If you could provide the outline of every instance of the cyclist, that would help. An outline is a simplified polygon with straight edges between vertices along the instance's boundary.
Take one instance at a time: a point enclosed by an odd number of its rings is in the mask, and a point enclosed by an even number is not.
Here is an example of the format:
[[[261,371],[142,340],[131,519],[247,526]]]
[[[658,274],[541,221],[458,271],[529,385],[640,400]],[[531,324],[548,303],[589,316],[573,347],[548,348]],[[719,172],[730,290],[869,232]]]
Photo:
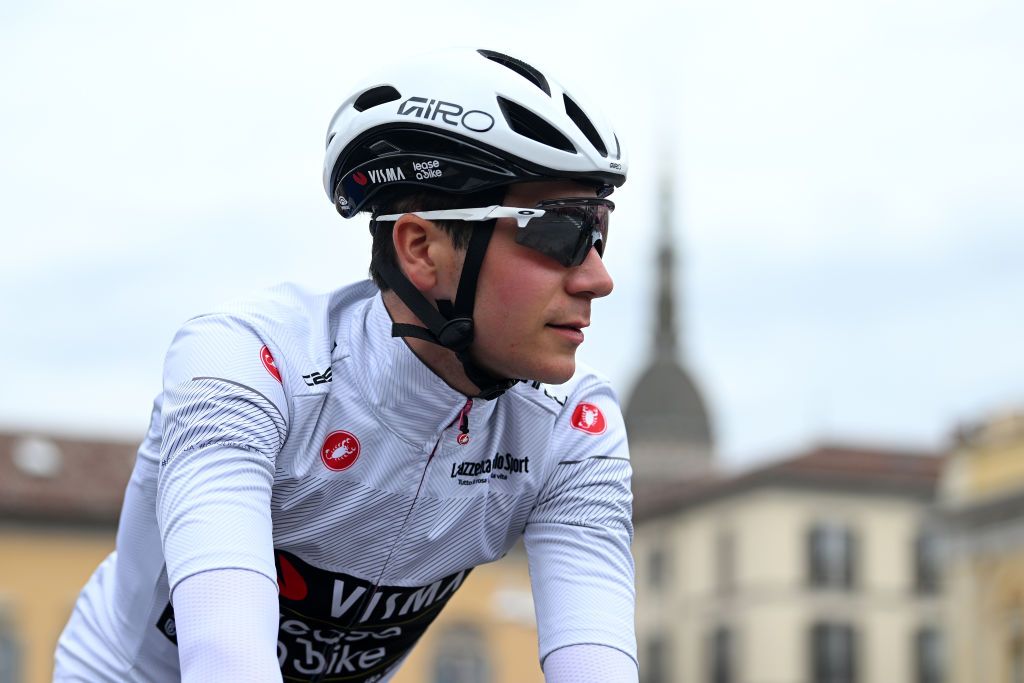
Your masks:
[[[407,653],[474,566],[501,558],[522,536],[531,568],[542,667],[549,682],[636,681],[630,475],[626,438],[618,401],[607,381],[574,361],[595,299],[609,294],[613,283],[602,261],[613,204],[605,197],[626,179],[626,158],[611,127],[550,76],[522,60],[488,50],[448,50],[370,77],[342,104],[329,125],[323,176],[325,190],[343,217],[371,213],[371,279],[322,295],[287,285],[188,321],[175,337],[166,360],[163,385],[125,497],[114,553],[101,564],[84,589],[56,648],[57,681],[383,681],[391,678]]]

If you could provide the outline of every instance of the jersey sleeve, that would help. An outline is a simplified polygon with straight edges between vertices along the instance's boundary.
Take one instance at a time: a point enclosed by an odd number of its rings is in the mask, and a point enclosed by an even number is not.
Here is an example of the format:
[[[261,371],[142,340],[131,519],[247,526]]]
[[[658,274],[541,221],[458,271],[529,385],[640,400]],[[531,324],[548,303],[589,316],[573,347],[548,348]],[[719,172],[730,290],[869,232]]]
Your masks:
[[[221,569],[196,574],[180,582],[175,598],[176,631],[182,681],[244,681],[248,683],[280,683],[282,679],[276,649],[279,621],[277,586],[253,572],[235,569]],[[246,624],[247,628],[239,628],[238,624]]]
[[[286,436],[288,408],[280,371],[275,364],[273,344],[242,319],[224,314],[193,319],[176,335],[165,362],[162,419],[162,437],[156,510],[171,593],[184,578],[205,571],[219,569],[245,569],[263,574],[276,583],[270,505],[276,458]]]
[[[551,442],[551,469],[527,522],[524,537],[528,556],[537,618],[541,662],[555,649],[580,644],[596,644],[616,648],[636,661],[634,564],[630,548],[633,533],[632,520],[631,470],[623,418],[615,394],[607,383],[603,382],[572,392],[558,417]]]
[[[546,683],[602,683],[608,681],[619,683],[638,683],[638,667],[635,661],[620,650],[604,646],[584,644],[565,647],[555,650],[545,659],[543,671]]]

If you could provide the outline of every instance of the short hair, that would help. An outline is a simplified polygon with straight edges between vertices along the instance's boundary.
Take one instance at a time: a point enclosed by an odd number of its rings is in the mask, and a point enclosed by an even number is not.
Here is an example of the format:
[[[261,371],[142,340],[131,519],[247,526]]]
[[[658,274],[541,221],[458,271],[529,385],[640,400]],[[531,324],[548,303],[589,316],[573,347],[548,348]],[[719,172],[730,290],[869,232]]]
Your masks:
[[[372,205],[372,215],[402,214],[411,212],[463,208],[473,208],[501,204],[506,194],[506,187],[498,187],[467,194],[455,194],[429,190],[384,194]],[[390,289],[375,265],[379,260],[398,268],[392,235],[393,221],[374,225],[369,276],[383,293]],[[456,249],[463,250],[467,248],[473,231],[478,225],[477,221],[442,220],[433,222],[447,234]]]

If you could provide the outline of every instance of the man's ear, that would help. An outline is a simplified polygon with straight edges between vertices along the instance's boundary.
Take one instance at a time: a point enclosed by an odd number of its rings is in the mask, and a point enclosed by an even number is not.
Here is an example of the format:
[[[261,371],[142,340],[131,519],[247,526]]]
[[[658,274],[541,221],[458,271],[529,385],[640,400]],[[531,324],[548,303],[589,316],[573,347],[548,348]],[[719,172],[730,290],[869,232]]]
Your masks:
[[[392,237],[397,264],[412,284],[419,290],[423,292],[433,291],[439,287],[444,288],[451,268],[454,249],[450,237],[440,228],[430,221],[411,214],[405,214],[397,220],[392,232]]]

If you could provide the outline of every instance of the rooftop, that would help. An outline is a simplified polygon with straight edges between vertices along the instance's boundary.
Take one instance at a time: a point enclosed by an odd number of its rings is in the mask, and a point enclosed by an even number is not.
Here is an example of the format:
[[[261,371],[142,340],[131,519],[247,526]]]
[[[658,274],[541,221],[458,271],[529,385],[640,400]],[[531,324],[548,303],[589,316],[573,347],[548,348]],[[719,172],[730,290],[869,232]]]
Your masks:
[[[0,520],[75,524],[80,525],[116,525],[125,489],[133,467],[138,443],[118,441],[88,440],[27,433],[0,433]]]
[[[719,475],[657,487],[649,486],[637,492],[634,504],[634,519],[641,521],[670,514],[694,506],[764,487],[785,487],[840,492],[857,492],[903,496],[928,500],[934,497],[944,459],[940,453],[880,449],[876,448],[830,445],[816,448],[808,452],[735,475]]]

